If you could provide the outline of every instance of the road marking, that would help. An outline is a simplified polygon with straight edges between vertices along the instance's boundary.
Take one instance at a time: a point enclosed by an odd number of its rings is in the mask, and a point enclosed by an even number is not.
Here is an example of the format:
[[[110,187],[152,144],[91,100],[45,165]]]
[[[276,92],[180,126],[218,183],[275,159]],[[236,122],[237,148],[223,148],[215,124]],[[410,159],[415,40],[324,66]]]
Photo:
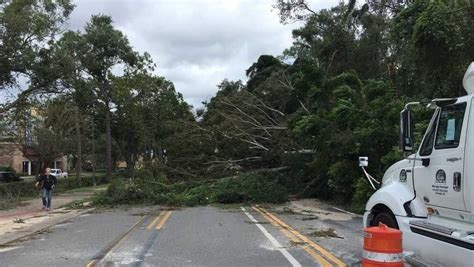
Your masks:
[[[0,253],[11,251],[19,248],[22,248],[22,246],[12,246],[10,247],[0,247]]]
[[[331,253],[325,249],[318,245],[308,238],[299,232],[294,229],[274,215],[263,208],[259,207],[256,208],[260,210],[276,221],[281,226],[289,231],[304,242],[311,246],[313,248],[321,254],[326,258],[333,262],[338,266],[346,266],[346,264]]]
[[[96,265],[97,261],[98,260],[93,260],[87,264],[86,267],[92,267]]]
[[[145,243],[139,255],[138,256],[138,260],[133,266],[137,267],[142,266],[146,256],[146,254],[150,249],[154,243],[158,236],[158,230],[159,230],[163,227],[165,223],[169,218],[172,215],[173,211],[168,211],[166,214],[163,212],[157,216],[153,222],[149,224],[149,227],[153,228],[153,226],[160,217],[162,219],[161,220],[158,224],[155,229],[153,229],[151,234]]]
[[[284,228],[274,220],[264,213],[255,207],[251,207],[259,213],[268,221],[273,225],[276,227],[286,236],[293,242],[300,245],[310,256],[312,256],[315,261],[325,267],[333,266],[329,262],[320,255],[318,254],[310,247],[305,242],[301,240],[293,234],[288,231],[288,230]]]
[[[163,217],[161,221],[160,221],[156,227],[157,230],[161,229],[161,227],[162,229],[165,223],[169,218],[172,215],[173,211],[168,211]]]
[[[98,264],[108,256],[114,249],[114,248],[118,247],[135,228],[142,224],[147,216],[142,216],[135,224],[130,227],[127,231],[123,233],[109,244],[97,254],[93,257],[93,259],[85,266],[88,267],[92,267],[97,265]]]
[[[327,259],[334,263],[337,266],[347,266],[344,262],[328,251],[322,247],[318,245],[311,240],[282,221],[277,217],[271,213],[260,207],[255,207],[260,210],[271,218],[275,220],[277,223],[303,241],[313,248],[317,251]]]
[[[249,213],[248,213],[244,207],[241,207],[241,209],[244,213],[259,229],[267,238],[283,255],[294,267],[301,267],[301,264],[275,239],[254,217]]]
[[[159,212],[155,219],[150,223],[148,225],[146,229],[149,230],[153,228],[153,227],[160,218],[161,217],[163,213],[161,212]]]

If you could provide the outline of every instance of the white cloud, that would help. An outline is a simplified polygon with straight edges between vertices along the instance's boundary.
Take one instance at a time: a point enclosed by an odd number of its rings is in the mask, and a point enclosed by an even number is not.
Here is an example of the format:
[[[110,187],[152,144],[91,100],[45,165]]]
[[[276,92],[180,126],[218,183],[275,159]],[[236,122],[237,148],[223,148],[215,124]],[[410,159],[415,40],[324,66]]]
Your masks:
[[[274,0],[148,0],[110,0],[106,1],[78,0],[71,19],[71,26],[80,30],[92,14],[107,14],[113,17],[115,26],[127,35],[131,43],[138,51],[150,53],[157,64],[157,73],[172,81],[188,102],[196,107],[203,101],[214,95],[217,89],[216,85],[226,78],[231,80],[246,79],[245,70],[262,54],[278,55],[292,44],[291,30],[298,25],[280,25],[277,10],[273,10]],[[326,8],[337,4],[339,0],[309,1],[314,9]]]
[[[101,0],[75,0],[76,7],[71,16],[69,25],[71,29],[81,30],[93,14],[104,14],[112,16],[115,26],[126,34],[133,47],[140,52],[149,52],[157,65],[156,73],[172,81],[188,102],[196,107],[203,101],[209,99],[217,90],[216,85],[226,78],[230,80],[246,79],[245,70],[263,54],[278,55],[292,44],[291,30],[299,25],[280,25],[277,10],[272,10],[276,0]],[[340,0],[309,0],[311,7],[315,10],[336,5]]]

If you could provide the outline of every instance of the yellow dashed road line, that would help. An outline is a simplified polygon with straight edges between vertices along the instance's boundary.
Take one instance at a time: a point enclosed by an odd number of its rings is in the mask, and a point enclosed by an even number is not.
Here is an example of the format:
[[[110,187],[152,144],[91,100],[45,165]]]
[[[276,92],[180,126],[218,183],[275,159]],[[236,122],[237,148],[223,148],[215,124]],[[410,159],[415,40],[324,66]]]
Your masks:
[[[172,211],[168,211],[163,217],[161,221],[160,221],[156,227],[157,230],[161,229],[172,214],[174,212]]]
[[[95,266],[98,261],[97,260],[93,260],[87,264],[86,267],[91,267]]]
[[[145,229],[149,230],[152,229],[158,220],[159,220],[163,213],[161,211],[152,222],[148,224],[147,228]]]

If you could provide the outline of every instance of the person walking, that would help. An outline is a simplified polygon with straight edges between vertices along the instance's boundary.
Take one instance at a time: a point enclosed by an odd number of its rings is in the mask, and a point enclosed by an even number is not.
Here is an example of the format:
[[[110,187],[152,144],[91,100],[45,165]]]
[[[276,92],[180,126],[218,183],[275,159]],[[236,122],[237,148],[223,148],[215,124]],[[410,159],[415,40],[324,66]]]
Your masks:
[[[37,186],[41,186],[42,190],[42,201],[43,205],[42,209],[44,210],[51,211],[52,192],[57,182],[57,178],[50,173],[50,168],[46,168],[45,173],[45,175],[39,177],[39,178],[36,184]]]

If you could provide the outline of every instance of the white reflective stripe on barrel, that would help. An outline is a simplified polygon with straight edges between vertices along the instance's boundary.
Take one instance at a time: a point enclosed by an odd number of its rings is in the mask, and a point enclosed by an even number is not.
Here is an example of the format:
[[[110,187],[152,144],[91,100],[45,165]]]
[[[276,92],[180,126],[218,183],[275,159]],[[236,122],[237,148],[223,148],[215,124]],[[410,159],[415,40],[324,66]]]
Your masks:
[[[363,258],[364,258],[368,260],[379,262],[385,262],[392,263],[399,262],[403,261],[403,253],[383,253],[367,251],[363,250]]]

